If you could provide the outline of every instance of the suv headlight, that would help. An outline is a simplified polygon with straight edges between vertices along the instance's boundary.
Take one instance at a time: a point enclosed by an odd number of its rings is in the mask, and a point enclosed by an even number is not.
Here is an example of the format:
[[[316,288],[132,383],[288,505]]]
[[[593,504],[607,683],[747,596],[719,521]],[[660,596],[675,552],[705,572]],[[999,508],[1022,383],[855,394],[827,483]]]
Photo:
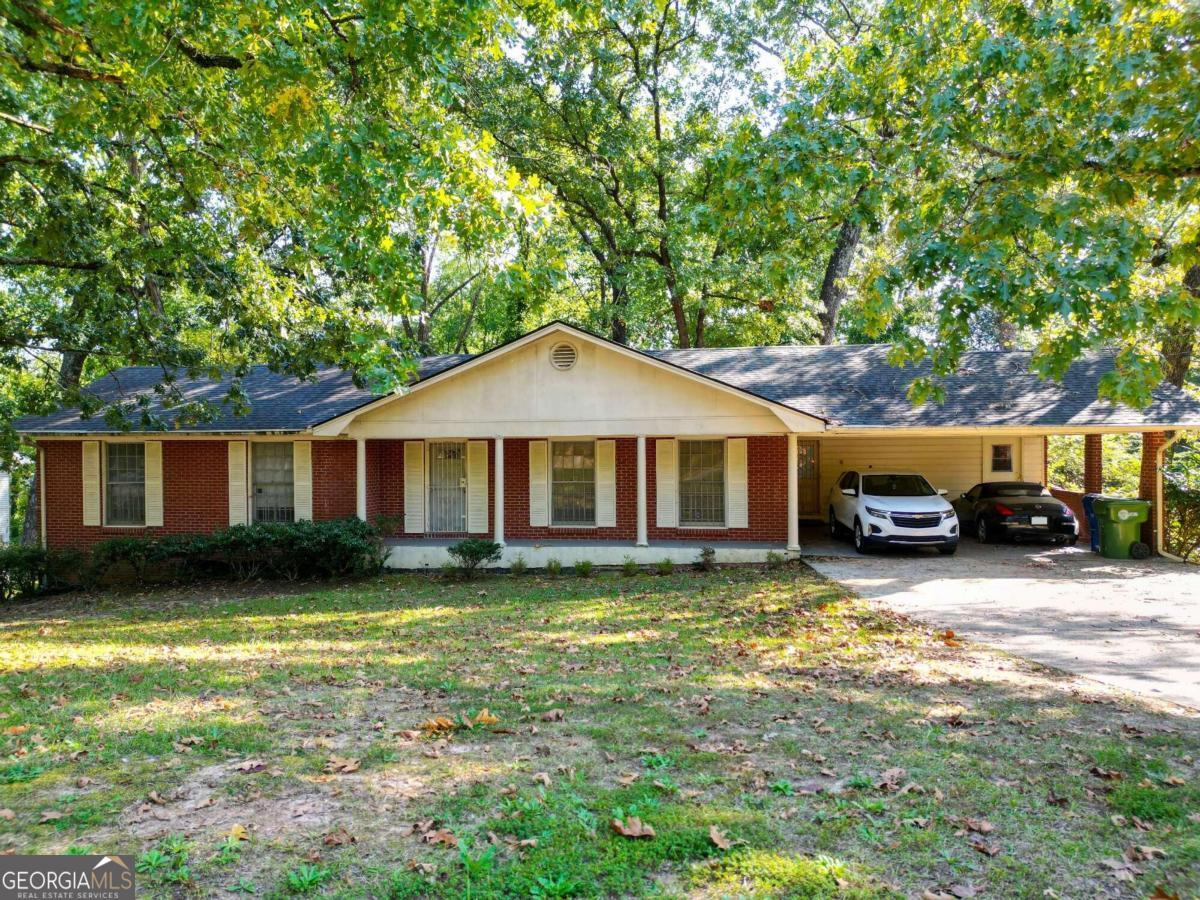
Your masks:
[[[890,520],[888,511],[870,506],[866,506],[865,509],[868,515],[885,520]]]
[[[950,510],[943,511],[942,516],[943,521],[956,518],[956,512],[952,509],[948,509]]]

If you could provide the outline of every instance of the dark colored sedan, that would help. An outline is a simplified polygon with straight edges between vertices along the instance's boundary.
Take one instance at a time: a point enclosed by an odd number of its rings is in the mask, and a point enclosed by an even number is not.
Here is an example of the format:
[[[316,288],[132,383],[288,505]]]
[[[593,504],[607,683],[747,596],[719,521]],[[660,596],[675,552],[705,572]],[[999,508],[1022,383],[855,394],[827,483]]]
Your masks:
[[[981,543],[1008,538],[1015,540],[1042,540],[1073,545],[1078,539],[1078,524],[1073,513],[1067,505],[1051,495],[1047,488],[1037,483],[1017,482],[989,482],[976,485],[953,502],[963,533],[973,532]]]

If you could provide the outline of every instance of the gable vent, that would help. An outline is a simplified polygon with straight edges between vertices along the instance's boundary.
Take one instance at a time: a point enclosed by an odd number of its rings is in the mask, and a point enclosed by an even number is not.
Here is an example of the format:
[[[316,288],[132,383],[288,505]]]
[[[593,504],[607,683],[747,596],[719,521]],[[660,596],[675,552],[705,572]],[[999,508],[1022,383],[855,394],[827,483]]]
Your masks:
[[[560,343],[551,348],[550,355],[550,360],[553,367],[561,371],[565,371],[571,369],[574,365],[577,359],[577,352],[575,347],[568,343]]]

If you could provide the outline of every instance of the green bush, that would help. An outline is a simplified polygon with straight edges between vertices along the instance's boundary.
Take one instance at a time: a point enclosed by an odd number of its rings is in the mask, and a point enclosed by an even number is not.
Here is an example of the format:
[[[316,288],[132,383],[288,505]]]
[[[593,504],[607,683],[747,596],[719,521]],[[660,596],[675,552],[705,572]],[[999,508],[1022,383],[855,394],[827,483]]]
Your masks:
[[[696,569],[702,571],[714,571],[716,567],[716,553],[715,548],[706,546],[700,549],[695,565]]]
[[[783,567],[787,560],[786,555],[777,551],[771,550],[766,555],[765,561],[768,569],[778,569]]]
[[[522,554],[518,554],[511,562],[509,568],[510,573],[515,576],[519,576],[525,573],[528,568],[528,564]]]
[[[658,574],[664,576],[673,574],[675,568],[673,562],[668,558],[664,558],[655,564],[655,569]]]
[[[562,564],[558,559],[552,558],[545,563],[545,570],[546,574],[552,577],[557,577],[561,572],[562,568]]]
[[[591,575],[595,564],[589,560],[579,560],[574,563],[573,568],[574,572],[577,576],[585,578]]]
[[[8,600],[64,590],[79,584],[84,574],[84,555],[75,550],[48,550],[38,547],[12,545],[0,547],[0,600]]]
[[[631,556],[628,555],[624,557],[622,564],[622,573],[626,576],[632,577],[639,573],[640,567],[636,560]]]
[[[460,541],[448,548],[448,553],[454,559],[460,573],[468,577],[472,576],[481,565],[498,561],[502,557],[503,547],[493,540],[469,538]]]

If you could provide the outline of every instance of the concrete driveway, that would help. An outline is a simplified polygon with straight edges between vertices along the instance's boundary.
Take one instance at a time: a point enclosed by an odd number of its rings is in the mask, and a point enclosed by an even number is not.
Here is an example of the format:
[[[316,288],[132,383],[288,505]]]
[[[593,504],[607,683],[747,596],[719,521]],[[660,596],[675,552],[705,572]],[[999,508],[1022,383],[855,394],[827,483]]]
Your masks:
[[[931,551],[895,551],[860,558],[847,544],[834,544],[814,534],[802,553],[812,568],[861,594],[931,624],[1000,647],[1027,658],[1130,690],[1200,709],[1200,569],[1157,558],[1143,562],[1106,560],[1081,548],[1049,548],[1037,546],[982,545],[966,538],[955,557],[942,557]]]

